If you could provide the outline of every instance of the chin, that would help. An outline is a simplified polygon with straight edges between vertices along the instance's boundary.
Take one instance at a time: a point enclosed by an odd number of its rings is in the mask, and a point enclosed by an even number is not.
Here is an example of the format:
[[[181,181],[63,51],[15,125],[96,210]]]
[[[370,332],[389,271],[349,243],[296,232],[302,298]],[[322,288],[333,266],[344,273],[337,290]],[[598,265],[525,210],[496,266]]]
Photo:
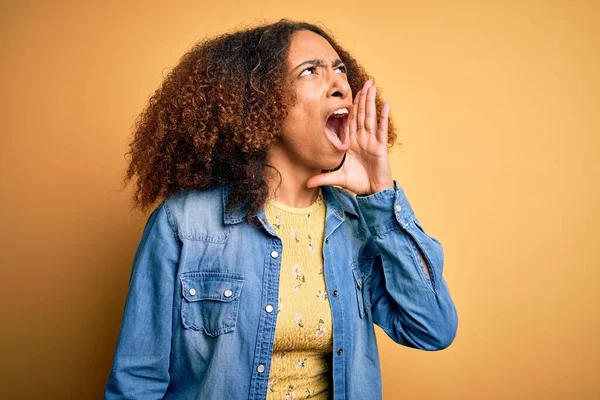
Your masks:
[[[345,152],[344,155],[342,157],[335,166],[333,166],[330,168],[323,168],[322,172],[330,172],[335,171],[341,168],[345,160],[346,154]]]

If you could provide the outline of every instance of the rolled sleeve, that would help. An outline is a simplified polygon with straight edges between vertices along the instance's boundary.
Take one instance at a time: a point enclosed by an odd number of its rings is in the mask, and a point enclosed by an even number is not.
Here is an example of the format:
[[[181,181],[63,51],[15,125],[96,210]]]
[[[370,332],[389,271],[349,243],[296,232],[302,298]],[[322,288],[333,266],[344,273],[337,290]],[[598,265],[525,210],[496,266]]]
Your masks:
[[[389,188],[367,196],[356,196],[357,203],[364,218],[364,222],[380,252],[380,258],[375,261],[370,283],[373,320],[395,341],[406,346],[429,350],[438,350],[449,346],[455,337],[458,321],[456,309],[443,276],[444,253],[441,243],[426,233],[417,218],[403,190],[395,180],[393,188]],[[427,271],[423,263],[421,255],[427,266]]]
[[[395,180],[394,183],[394,188],[389,188],[367,196],[356,196],[358,204],[365,218],[370,233],[375,236],[383,236],[388,230],[398,229],[398,223],[402,227],[406,228],[415,217],[413,210],[403,190]]]

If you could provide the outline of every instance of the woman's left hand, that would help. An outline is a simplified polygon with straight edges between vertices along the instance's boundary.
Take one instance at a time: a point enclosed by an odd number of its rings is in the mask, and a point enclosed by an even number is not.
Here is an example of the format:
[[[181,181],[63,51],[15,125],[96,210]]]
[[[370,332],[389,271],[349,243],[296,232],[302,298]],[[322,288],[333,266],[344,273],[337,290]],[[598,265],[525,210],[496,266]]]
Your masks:
[[[354,104],[349,116],[349,131],[351,144],[341,168],[335,171],[324,173],[311,177],[307,182],[307,188],[326,185],[338,185],[359,195],[368,195],[394,186],[388,155],[387,143],[388,137],[388,120],[390,108],[390,103],[384,103],[378,124],[376,120],[377,115],[375,102],[376,94],[376,88],[370,78],[355,96]]]

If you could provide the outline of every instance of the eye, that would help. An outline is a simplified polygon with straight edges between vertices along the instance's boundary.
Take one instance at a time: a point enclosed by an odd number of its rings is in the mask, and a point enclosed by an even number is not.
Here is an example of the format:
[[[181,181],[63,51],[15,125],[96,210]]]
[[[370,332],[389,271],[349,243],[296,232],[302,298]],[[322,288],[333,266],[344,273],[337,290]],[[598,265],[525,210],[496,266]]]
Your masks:
[[[303,72],[299,75],[302,76],[307,75],[303,73],[305,72],[308,71],[313,71],[313,72],[315,71],[317,67],[315,66],[311,66],[313,67],[309,67],[302,71]]]
[[[343,74],[347,73],[347,70],[346,66],[340,65],[342,66],[340,66],[335,69],[341,69]]]

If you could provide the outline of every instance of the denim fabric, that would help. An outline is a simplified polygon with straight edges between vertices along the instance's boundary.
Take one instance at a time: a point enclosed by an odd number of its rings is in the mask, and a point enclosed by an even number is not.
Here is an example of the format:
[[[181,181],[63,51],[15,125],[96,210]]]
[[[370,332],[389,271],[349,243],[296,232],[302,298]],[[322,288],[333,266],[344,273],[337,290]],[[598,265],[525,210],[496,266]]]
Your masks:
[[[165,199],[150,215],[134,258],[122,321],[112,367],[105,390],[105,399],[266,399],[276,322],[282,243],[260,210],[257,227],[246,221],[244,207],[228,212],[225,208],[229,194],[228,186],[217,186],[205,191],[189,190]],[[374,327],[376,323],[397,344],[429,351],[445,349],[454,340],[458,323],[457,312],[443,276],[443,250],[439,241],[425,233],[401,187],[394,181],[395,186],[367,196],[359,196],[332,186],[322,187],[327,209],[323,249],[325,277],[333,319],[333,344],[331,366],[334,400],[382,398],[380,365]],[[433,275],[430,280],[421,262],[420,249]]]

